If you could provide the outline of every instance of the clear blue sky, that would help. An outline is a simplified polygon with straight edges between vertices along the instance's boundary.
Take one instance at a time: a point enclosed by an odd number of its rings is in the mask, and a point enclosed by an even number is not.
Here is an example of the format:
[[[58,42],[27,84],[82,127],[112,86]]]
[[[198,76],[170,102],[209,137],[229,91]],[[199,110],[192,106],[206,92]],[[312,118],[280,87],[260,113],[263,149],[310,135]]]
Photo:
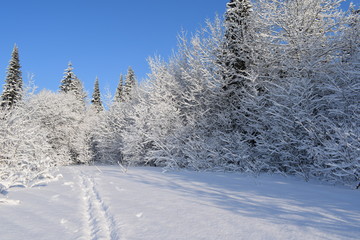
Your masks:
[[[98,75],[102,91],[107,86],[114,92],[121,73],[126,74],[128,66],[132,66],[139,80],[144,79],[149,71],[147,61],[148,56],[160,55],[166,58],[170,56],[177,43],[177,35],[183,29],[191,33],[203,25],[205,19],[214,17],[216,13],[223,16],[228,0],[139,0],[135,1],[125,0],[13,0],[0,2],[0,81],[3,86],[6,71],[14,43],[18,44],[24,81],[28,81],[28,73],[35,74],[35,84],[41,89],[57,90],[68,62],[72,61],[75,73],[84,83],[86,88],[91,94],[95,77]]]
[[[28,73],[35,74],[35,84],[41,89],[57,90],[68,62],[72,61],[75,73],[84,83],[86,88],[91,94],[95,77],[98,75],[102,91],[107,87],[114,91],[121,73],[126,74],[128,66],[132,66],[139,80],[144,79],[149,72],[147,61],[148,56],[160,55],[165,58],[169,57],[177,45],[177,36],[183,29],[190,33],[204,25],[205,19],[214,18],[215,14],[223,15],[225,11],[228,0],[139,0],[135,1],[125,0],[21,0],[13,1],[9,0],[0,2],[0,78],[1,86],[4,82],[6,70],[14,43],[18,44],[24,81],[28,81]]]

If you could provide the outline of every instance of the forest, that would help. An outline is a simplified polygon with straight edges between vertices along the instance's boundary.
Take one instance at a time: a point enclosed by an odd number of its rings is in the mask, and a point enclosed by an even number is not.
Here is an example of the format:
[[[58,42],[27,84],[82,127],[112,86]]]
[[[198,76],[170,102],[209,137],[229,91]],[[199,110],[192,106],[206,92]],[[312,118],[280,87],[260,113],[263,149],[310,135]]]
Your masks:
[[[29,186],[38,179],[47,177],[50,170],[62,166],[80,164],[117,164],[125,168],[129,166],[154,166],[169,169],[186,169],[198,171],[224,171],[248,173],[255,176],[266,173],[298,176],[306,180],[313,179],[354,187],[360,182],[360,11],[352,4],[346,12],[340,8],[341,0],[258,0],[230,0],[223,17],[217,17],[190,37],[185,34],[179,36],[179,48],[167,62],[160,57],[149,58],[150,72],[146,81],[137,82],[134,71],[130,67],[126,76],[121,77],[113,99],[105,105],[101,98],[99,80],[95,81],[92,99],[87,98],[81,81],[76,76],[70,62],[57,92],[45,90],[35,92],[35,87],[23,84],[18,46],[13,49],[1,98],[0,119],[0,191],[15,185]]]

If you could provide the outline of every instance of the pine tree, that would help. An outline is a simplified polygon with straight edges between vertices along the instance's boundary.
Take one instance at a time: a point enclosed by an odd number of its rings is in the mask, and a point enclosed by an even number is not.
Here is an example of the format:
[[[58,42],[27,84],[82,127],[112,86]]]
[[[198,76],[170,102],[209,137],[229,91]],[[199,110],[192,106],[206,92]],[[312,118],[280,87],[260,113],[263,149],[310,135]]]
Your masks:
[[[124,89],[124,97],[127,99],[129,99],[132,91],[134,88],[136,84],[136,79],[135,74],[132,68],[130,66],[128,69],[128,74],[127,72],[126,79]]]
[[[4,108],[10,108],[18,102],[21,101],[23,92],[22,87],[23,83],[22,78],[22,74],[20,69],[21,67],[19,59],[18,47],[15,45],[12,52],[12,57],[9,63],[9,65],[5,82],[4,88],[1,99],[1,106]]]
[[[123,76],[121,73],[118,85],[116,91],[114,99],[114,102],[118,103],[123,101],[124,99],[124,87]]]
[[[99,112],[103,110],[103,108],[101,100],[99,85],[99,81],[97,76],[95,82],[94,87],[94,91],[92,97],[91,103],[92,103],[97,112]]]

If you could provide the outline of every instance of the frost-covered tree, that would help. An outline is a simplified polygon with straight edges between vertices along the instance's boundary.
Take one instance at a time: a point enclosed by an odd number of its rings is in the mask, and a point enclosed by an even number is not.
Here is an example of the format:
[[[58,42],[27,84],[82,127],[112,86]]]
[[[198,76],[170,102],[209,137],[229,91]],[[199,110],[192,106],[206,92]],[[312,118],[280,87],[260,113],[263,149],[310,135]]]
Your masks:
[[[225,14],[223,42],[217,49],[218,55],[217,70],[218,68],[223,79],[222,86],[222,92],[218,93],[218,102],[222,104],[217,105],[219,114],[223,115],[228,120],[222,124],[222,134],[226,134],[232,140],[236,134],[242,144],[230,147],[236,152],[241,154],[243,157],[229,161],[236,166],[245,170],[256,157],[252,149],[256,144],[256,137],[261,129],[255,126],[259,120],[258,115],[260,105],[258,103],[258,95],[264,94],[265,90],[262,79],[258,78],[258,67],[260,63],[259,57],[260,55],[259,50],[261,49],[257,34],[258,27],[261,23],[254,12],[254,8],[249,0],[231,0],[227,5],[227,9]]]
[[[318,135],[323,139],[316,149],[317,157],[313,171],[316,175],[334,182],[352,183],[355,181],[360,181],[360,160],[358,157],[360,154],[360,143],[358,140],[360,136],[360,121],[358,120],[360,116],[360,109],[359,105],[360,99],[360,80],[359,76],[360,68],[359,61],[360,63],[360,10],[356,11],[350,8],[351,12],[344,21],[346,23],[342,36],[338,41],[339,50],[341,47],[340,61],[334,61],[329,67],[323,87],[323,94],[321,103],[323,104],[322,113],[316,124],[321,127]]]
[[[103,110],[103,106],[101,100],[99,85],[99,81],[97,76],[95,81],[94,88],[94,89],[91,102],[98,113],[99,112]]]
[[[2,150],[0,154],[0,182],[3,188],[11,187],[13,184],[19,185],[30,186],[34,184],[39,180],[46,178],[52,169],[57,166],[82,163],[86,163],[91,160],[90,143],[90,130],[93,126],[93,115],[86,115],[82,104],[77,100],[75,96],[63,93],[54,93],[47,91],[43,91],[38,94],[25,95],[26,100],[16,104],[8,111],[0,111],[0,147]]]
[[[84,88],[83,82],[77,77],[75,79],[75,88],[72,92],[79,101],[84,105],[85,105],[85,101],[87,97],[87,94]]]
[[[58,156],[61,156],[61,161],[60,165],[82,163],[86,163],[91,159],[90,146],[90,135],[89,135],[91,123],[88,122],[92,119],[85,114],[83,103],[79,101],[75,95],[63,93],[54,93],[47,91],[43,91],[29,99],[29,104],[30,108],[34,108],[33,113],[33,118],[40,124],[41,128],[46,130],[48,134],[46,140],[51,146]]]
[[[123,76],[121,73],[119,80],[119,81],[115,94],[114,98],[114,102],[119,103],[123,101],[124,101],[124,83]]]
[[[250,49],[252,43],[249,31],[251,27],[250,19],[250,15],[252,11],[252,6],[248,0],[231,0],[227,5],[227,9],[225,15],[225,39],[224,44],[222,47],[222,53],[220,56],[220,62],[225,65],[225,70],[224,75],[225,81],[224,88],[227,89],[233,87],[230,85],[244,85],[240,82],[244,81],[243,76],[246,75],[246,69],[250,62]]]
[[[20,71],[21,66],[20,64],[18,47],[15,45],[12,52],[12,56],[10,61],[9,64],[3,91],[1,98],[1,106],[4,108],[10,108],[17,103],[22,99],[23,91],[22,86],[23,88],[23,83],[21,69]]]
[[[68,64],[68,68],[66,69],[65,70],[63,79],[61,80],[60,91],[61,92],[66,93],[70,93],[76,96],[76,98],[84,103],[85,103],[85,99],[87,95],[84,90],[83,84],[82,83],[80,79],[74,74],[72,64],[70,61]]]
[[[180,91],[180,86],[176,82],[173,76],[169,72],[169,66],[159,60],[149,60],[152,71],[150,82],[143,84],[137,91],[128,114],[131,118],[133,124],[127,129],[128,133],[123,136],[124,147],[123,150],[124,159],[129,160],[133,162],[154,165],[163,165],[165,159],[169,160],[174,158],[167,149],[170,145],[168,141],[173,137],[174,132],[182,127],[179,109],[176,108],[175,97]],[[128,106],[123,106],[127,108]]]
[[[76,77],[74,73],[73,74],[73,69],[72,64],[70,61],[68,64],[68,68],[66,69],[65,70],[63,79],[61,80],[60,91],[66,93],[67,93],[74,90],[75,88],[74,82]]]
[[[31,186],[40,180],[45,178],[61,159],[53,150],[52,146],[46,140],[49,133],[46,129],[42,128],[34,116],[34,112],[38,111],[40,106],[31,106],[29,102],[15,104],[10,111],[0,111],[0,146],[1,150],[0,157],[0,186],[7,188],[16,185]]]
[[[359,64],[360,60],[360,48],[357,51],[357,57],[353,56],[351,61],[335,63],[327,76],[328,81],[323,90],[329,93],[322,97],[321,102],[326,105],[315,123],[317,128],[317,137],[321,142],[315,145],[314,148],[316,155],[314,166],[312,166],[312,174],[334,182],[340,182],[348,184],[353,184],[360,181],[360,160],[358,156],[360,156],[360,109],[359,105],[360,99],[360,81],[359,76],[360,68]]]
[[[107,163],[117,164],[118,162],[123,163],[124,161],[123,157],[124,141],[123,139],[126,134],[128,134],[128,129],[132,122],[130,115],[131,115],[131,111],[130,106],[132,105],[127,106],[128,102],[122,102],[124,103],[115,104],[107,111],[100,115],[98,119],[99,124],[97,124],[92,133],[92,147],[94,156],[93,157],[94,161],[98,162]]]
[[[136,77],[134,72],[132,68],[130,67],[129,66],[128,71],[126,76],[125,85],[123,90],[124,96],[124,98],[127,99],[131,98],[131,94],[136,85]]]
[[[231,124],[228,128],[229,131],[237,131],[242,134],[247,138],[250,145],[254,143],[253,136],[258,132],[250,127],[249,121],[255,120],[250,118],[257,112],[253,105],[256,105],[253,99],[263,88],[256,77],[257,74],[254,68],[258,63],[256,58],[257,50],[256,30],[258,23],[254,15],[252,4],[247,0],[231,0],[227,5],[227,9],[225,14],[223,42],[218,49],[218,68],[223,78],[223,93],[219,94],[219,101],[221,101],[224,107],[224,111],[230,120]]]
[[[348,86],[344,88],[347,84],[354,84],[353,80],[340,84],[334,79],[338,78],[332,69],[338,68],[339,73],[344,71],[345,65],[338,65],[342,58],[341,50],[349,42],[341,37],[346,34],[349,23],[346,17],[339,7],[341,1],[308,0],[304,1],[280,1],[274,2],[261,1],[256,5],[259,19],[263,19],[263,24],[258,26],[259,36],[258,41],[264,42],[259,63],[263,65],[256,66],[259,78],[265,80],[266,94],[262,96],[263,110],[259,115],[259,120],[256,124],[263,130],[256,136],[258,159],[262,159],[272,171],[278,171],[302,176],[307,179],[316,176],[323,176],[324,165],[320,168],[318,162],[329,161],[336,156],[335,151],[330,151],[326,145],[330,142],[336,142],[335,132],[346,130],[339,126],[343,125],[342,120],[338,121],[331,117],[331,112],[342,112],[340,98],[334,96],[335,91],[341,95]],[[348,161],[344,157],[338,162],[340,170],[342,164]],[[263,59],[268,63],[260,63]],[[338,155],[342,154],[338,147]],[[329,175],[324,179],[330,180]],[[339,128],[333,130],[335,125]],[[332,152],[330,156],[325,154]],[[351,86],[356,88],[356,84]],[[356,151],[351,153],[356,155]]]
[[[149,81],[137,87],[128,100],[110,109],[101,120],[102,124],[97,136],[101,159],[124,163],[149,164],[174,168],[183,167],[199,170],[204,169],[238,171],[254,173],[271,172],[299,175],[307,179],[315,177],[335,182],[352,183],[359,180],[359,92],[359,70],[358,19],[356,14],[348,15],[340,11],[338,0],[272,1],[261,0],[254,2],[237,0],[229,2],[223,25],[218,19],[188,40],[182,36],[178,51],[168,63],[157,59],[150,59],[151,72]]]
[[[352,4],[350,7],[350,14],[348,18],[348,22],[349,24],[346,32],[343,36],[343,44],[344,42],[343,50],[342,61],[350,61],[354,60],[353,57],[357,58],[357,52],[359,51],[360,45],[360,9],[355,10],[355,8]]]
[[[180,43],[179,51],[168,64],[158,59],[153,59],[149,61],[152,71],[149,82],[138,87],[131,100],[126,102],[111,109],[105,118],[104,129],[99,130],[99,147],[104,159],[142,164],[150,164],[158,166],[177,167],[186,167],[199,170],[212,168],[227,169],[231,170],[240,169],[238,162],[243,159],[243,143],[237,132],[231,131],[227,112],[222,110],[224,106],[223,76],[219,70],[223,67],[218,62],[218,50],[223,43],[223,32],[221,28],[221,21],[217,20],[214,24],[209,24],[208,28],[198,32],[189,42],[183,37]],[[246,168],[245,163],[242,168]]]

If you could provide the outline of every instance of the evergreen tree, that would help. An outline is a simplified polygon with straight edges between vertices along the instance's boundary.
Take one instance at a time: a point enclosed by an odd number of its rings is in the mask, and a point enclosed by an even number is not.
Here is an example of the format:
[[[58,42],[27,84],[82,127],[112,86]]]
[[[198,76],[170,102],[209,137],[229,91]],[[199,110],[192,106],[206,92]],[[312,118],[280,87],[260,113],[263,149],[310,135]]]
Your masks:
[[[68,67],[69,68],[65,69],[64,76],[65,77],[61,80],[60,91],[61,92],[67,93],[73,90],[74,90],[75,86],[74,84],[75,78],[75,73],[74,75],[73,70],[72,63],[70,62],[68,63]]]
[[[114,99],[114,102],[118,103],[123,101],[124,99],[124,87],[123,76],[121,73],[120,78],[116,91]]]
[[[252,6],[248,0],[231,0],[227,5],[227,10],[225,16],[225,42],[223,48],[223,53],[220,60],[224,66],[225,70],[224,75],[226,82],[224,87],[227,89],[230,85],[239,85],[239,81],[245,74],[246,69],[249,64],[249,60],[250,54],[248,49],[249,37],[249,17],[252,10]]]
[[[252,15],[251,17],[252,7],[249,0],[231,0],[227,5],[227,10],[225,14],[225,31],[223,43],[220,48],[220,53],[218,59],[223,80],[223,87],[224,93],[222,97],[225,102],[223,104],[231,108],[226,111],[234,115],[230,117],[232,120],[232,129],[237,127],[243,120],[239,119],[239,115],[237,112],[242,108],[242,112],[247,111],[245,104],[241,102],[250,96],[257,95],[256,91],[253,87],[254,83],[250,79],[253,77],[249,75],[251,71],[255,46],[253,39],[254,37],[252,26]]]
[[[87,93],[85,92],[83,84],[81,80],[76,76],[75,77],[74,85],[75,87],[72,92],[78,100],[79,100],[84,104],[85,104],[85,100],[87,96]]]
[[[21,67],[19,60],[19,58],[18,47],[15,45],[12,52],[12,57],[9,63],[9,65],[5,82],[4,88],[1,99],[1,106],[4,108],[10,108],[18,102],[21,101],[23,92],[22,87],[23,83],[22,78],[22,74],[20,69]]]
[[[130,66],[128,69],[128,74],[127,72],[126,79],[124,89],[124,97],[128,99],[130,98],[130,95],[136,84],[136,79],[135,74],[132,68]]]
[[[66,70],[65,68],[64,77],[61,81],[60,90],[60,92],[69,93],[71,93],[75,95],[77,99],[81,100],[85,103],[86,94],[84,91],[82,82],[78,78],[73,72],[73,68],[71,62],[68,63],[68,67]]]
[[[101,100],[99,85],[98,77],[97,76],[95,82],[94,87],[94,91],[93,93],[91,102],[95,108],[97,112],[99,112],[103,110],[103,108]]]
[[[224,126],[224,132],[235,131],[242,136],[244,142],[246,142],[251,146],[255,145],[254,136],[258,132],[250,125],[255,121],[256,113],[256,102],[254,97],[258,95],[259,87],[258,82],[252,81],[256,78],[252,74],[252,70],[254,63],[253,55],[254,56],[256,47],[254,39],[253,28],[254,24],[252,14],[253,9],[249,0],[231,0],[227,5],[224,24],[225,30],[223,43],[220,47],[220,54],[218,59],[220,67],[220,71],[223,79],[222,88],[223,91],[220,96],[219,102],[221,102],[220,112],[227,115],[228,122],[228,126]]]

